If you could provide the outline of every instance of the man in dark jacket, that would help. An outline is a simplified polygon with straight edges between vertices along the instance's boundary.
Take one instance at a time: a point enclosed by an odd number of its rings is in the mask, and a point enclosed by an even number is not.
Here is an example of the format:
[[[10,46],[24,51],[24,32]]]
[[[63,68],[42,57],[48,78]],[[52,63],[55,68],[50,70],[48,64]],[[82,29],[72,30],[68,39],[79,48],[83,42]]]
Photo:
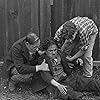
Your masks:
[[[83,96],[85,94],[81,93],[84,91],[91,92],[95,92],[96,94],[100,92],[100,80],[92,79],[94,78],[89,78],[77,75],[73,76],[70,75],[72,70],[71,69],[68,65],[68,60],[66,59],[66,55],[65,55],[59,50],[58,49],[56,44],[53,38],[47,38],[42,44],[41,48],[46,52],[42,55],[41,56],[39,61],[42,62],[44,58],[45,59],[47,64],[48,64],[49,68],[50,71],[41,71],[41,74],[43,79],[48,85],[47,90],[52,94],[50,95],[54,95],[52,96],[58,98],[63,98],[65,100],[69,97],[75,100],[80,100]]]
[[[6,65],[9,78],[9,90],[12,91],[16,88],[15,87],[16,83],[23,82],[25,82],[31,79],[36,73],[37,72],[41,70],[48,71],[48,66],[45,62],[44,60],[41,65],[38,65],[38,59],[40,55],[40,53],[38,49],[40,44],[40,40],[38,36],[35,36],[37,35],[33,33],[29,33],[28,35],[22,38],[15,42],[9,51],[7,58],[6,56],[6,61],[5,63]]]

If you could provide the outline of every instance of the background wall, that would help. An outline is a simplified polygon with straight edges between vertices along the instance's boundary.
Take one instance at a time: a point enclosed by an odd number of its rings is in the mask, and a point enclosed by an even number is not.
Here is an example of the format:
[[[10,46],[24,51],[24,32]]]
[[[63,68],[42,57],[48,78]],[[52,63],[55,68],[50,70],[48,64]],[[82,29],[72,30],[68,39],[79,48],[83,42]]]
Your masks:
[[[41,40],[44,38],[42,37],[46,37],[50,35],[50,19],[51,15],[50,4],[50,0],[0,0],[0,56],[1,60],[6,55],[10,48],[13,43],[20,38],[24,36],[30,31],[35,32],[35,33],[40,35]]]
[[[39,34],[41,41],[46,37],[50,36],[54,36],[54,34],[59,26],[65,22],[66,21],[76,16],[87,16],[93,19],[99,27],[100,25],[100,0],[0,0],[0,59],[4,58],[9,50],[11,46],[15,41],[24,36],[30,31],[34,32],[37,34]],[[100,60],[100,54],[99,52],[100,48],[99,44],[100,44],[99,38],[100,38],[99,34],[98,34],[93,52],[93,58],[96,60]]]

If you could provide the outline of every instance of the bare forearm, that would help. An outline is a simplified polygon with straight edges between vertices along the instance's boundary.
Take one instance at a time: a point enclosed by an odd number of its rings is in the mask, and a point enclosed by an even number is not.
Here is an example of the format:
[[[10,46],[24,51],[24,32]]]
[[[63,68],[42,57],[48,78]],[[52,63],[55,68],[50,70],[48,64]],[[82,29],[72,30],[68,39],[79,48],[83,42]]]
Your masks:
[[[52,78],[51,83],[52,85],[56,87],[58,87],[60,83],[59,83],[53,79]]]
[[[58,89],[62,94],[66,95],[67,91],[67,86],[65,86],[59,83],[53,79],[52,78],[51,83],[52,85],[58,88]]]

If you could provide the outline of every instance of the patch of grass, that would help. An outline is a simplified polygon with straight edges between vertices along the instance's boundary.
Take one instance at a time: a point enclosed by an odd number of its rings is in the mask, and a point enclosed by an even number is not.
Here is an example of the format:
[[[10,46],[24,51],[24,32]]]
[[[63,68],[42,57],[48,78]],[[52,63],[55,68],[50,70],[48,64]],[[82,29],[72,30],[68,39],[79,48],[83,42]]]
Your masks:
[[[1,78],[0,79],[0,100],[55,100],[49,96],[46,91],[41,91],[37,93],[35,93],[33,94],[30,86],[27,86],[23,84],[20,84],[14,92],[10,92],[8,89],[7,80],[5,80]],[[96,97],[93,93],[87,93],[86,91],[85,95],[86,94],[83,98],[82,100],[100,100],[100,99],[97,95]],[[99,79],[100,81],[100,68],[99,68],[95,70],[93,76],[93,78]],[[78,74],[76,73],[80,73],[80,71],[76,71],[75,73]]]

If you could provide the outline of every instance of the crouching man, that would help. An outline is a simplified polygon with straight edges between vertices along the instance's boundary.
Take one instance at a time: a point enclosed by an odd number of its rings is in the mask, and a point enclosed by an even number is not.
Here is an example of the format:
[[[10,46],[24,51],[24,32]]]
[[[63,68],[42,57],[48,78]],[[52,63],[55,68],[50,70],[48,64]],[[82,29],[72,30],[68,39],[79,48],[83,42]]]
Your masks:
[[[7,55],[5,63],[6,65],[9,78],[9,90],[12,91],[15,89],[15,85],[20,82],[25,82],[31,79],[35,76],[36,72],[40,71],[41,70],[48,71],[48,66],[45,62],[44,60],[41,65],[38,65],[38,59],[40,55],[38,51],[39,46],[40,44],[40,40],[38,36],[35,36],[37,35],[33,33],[29,33],[28,35],[22,38],[15,42],[9,51],[8,56]]]
[[[58,41],[57,42],[61,44],[61,40],[62,41],[62,45],[63,44],[61,48],[63,52],[64,52],[67,57],[67,58],[69,61],[73,61],[79,58],[82,58],[83,60],[83,76],[87,77],[91,77],[93,73],[93,62],[92,53],[95,41],[98,31],[98,29],[96,25],[93,20],[88,18],[89,17],[83,17],[77,16],[79,17],[76,17],[68,21],[67,21],[62,25],[60,27],[57,31],[55,35],[54,39]],[[71,54],[71,58],[70,56]]]

